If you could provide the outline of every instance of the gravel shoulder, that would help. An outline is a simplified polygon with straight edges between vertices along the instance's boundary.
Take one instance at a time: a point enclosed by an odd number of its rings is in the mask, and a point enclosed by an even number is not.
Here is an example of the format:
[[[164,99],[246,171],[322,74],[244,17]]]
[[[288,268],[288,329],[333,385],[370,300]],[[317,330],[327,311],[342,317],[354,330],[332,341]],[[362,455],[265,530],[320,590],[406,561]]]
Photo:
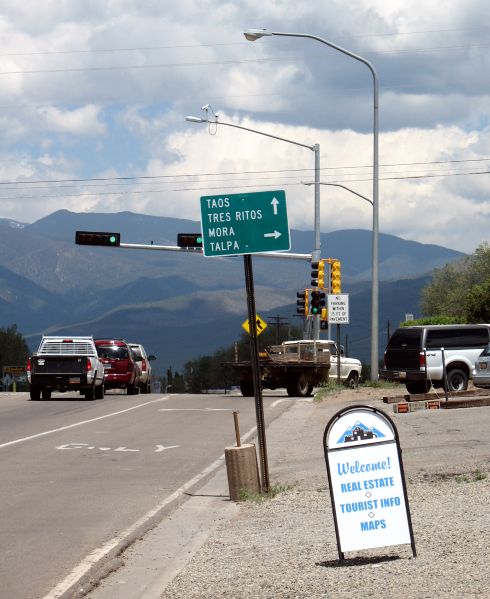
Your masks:
[[[399,390],[363,389],[342,391],[320,402],[296,401],[287,412],[267,429],[267,439],[271,482],[288,489],[260,503],[240,502],[237,514],[220,524],[184,568],[163,590],[162,599],[204,599],[224,597],[231,599],[269,598],[286,599],[341,599],[356,596],[384,598],[403,597],[417,599],[440,597],[459,599],[490,597],[490,473],[490,408],[473,408],[458,410],[435,410],[396,415],[381,400],[382,396],[400,394]],[[342,407],[353,404],[373,405],[385,411],[396,423],[400,437],[417,553],[414,559],[410,546],[389,547],[348,553],[346,563],[339,563],[322,443],[323,431],[331,416]]]

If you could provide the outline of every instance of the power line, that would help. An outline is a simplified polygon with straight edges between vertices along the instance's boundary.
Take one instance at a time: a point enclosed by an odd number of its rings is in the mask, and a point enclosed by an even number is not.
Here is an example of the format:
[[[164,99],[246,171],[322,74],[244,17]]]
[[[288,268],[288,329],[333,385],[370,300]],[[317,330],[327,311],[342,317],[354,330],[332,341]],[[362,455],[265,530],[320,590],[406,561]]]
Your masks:
[[[291,173],[299,173],[310,172],[313,168],[302,168],[298,169],[261,170],[243,171],[222,171],[218,172],[190,173],[166,175],[150,175],[83,178],[55,179],[45,179],[17,181],[0,181],[0,186],[13,185],[28,185],[54,183],[79,183],[96,182],[125,181],[129,182],[141,180],[152,180],[178,178],[243,175],[266,174]],[[424,161],[405,163],[388,163],[380,164],[380,168],[386,168],[408,166],[418,166],[471,163],[490,161],[489,156],[484,158],[466,159],[457,159],[441,161]],[[329,171],[343,169],[370,169],[373,165],[341,165],[321,168],[321,171]]]
[[[265,63],[270,62],[291,62],[298,61],[301,59],[288,57],[284,58],[278,58],[272,57],[270,58],[240,59],[234,59],[219,61],[196,62],[176,63],[163,63],[159,64],[108,66],[88,67],[71,67],[56,69],[40,69],[7,71],[0,71],[0,75],[27,74],[43,74],[72,72],[76,73],[81,72],[115,71],[130,70],[139,70],[163,68],[193,67],[197,66],[201,67],[206,66],[219,66],[233,64]]]
[[[162,189],[137,191],[139,190],[106,192],[107,191],[74,194],[35,195],[31,196],[1,196],[0,200],[39,199],[69,198],[80,197],[107,196],[138,195],[153,193],[184,192],[185,191],[211,191],[222,190],[222,187],[184,187],[167,190]],[[428,174],[401,176],[385,177],[380,177],[379,181],[420,179],[461,176],[470,176],[490,174],[490,170],[464,173],[454,173]],[[276,182],[269,184],[261,184],[261,187],[294,186],[302,185],[302,181],[294,182]],[[227,185],[227,190],[250,188],[256,188],[258,184],[251,184],[237,186]],[[335,181],[341,183],[366,182],[370,182],[372,179],[354,179],[344,180],[340,179]]]

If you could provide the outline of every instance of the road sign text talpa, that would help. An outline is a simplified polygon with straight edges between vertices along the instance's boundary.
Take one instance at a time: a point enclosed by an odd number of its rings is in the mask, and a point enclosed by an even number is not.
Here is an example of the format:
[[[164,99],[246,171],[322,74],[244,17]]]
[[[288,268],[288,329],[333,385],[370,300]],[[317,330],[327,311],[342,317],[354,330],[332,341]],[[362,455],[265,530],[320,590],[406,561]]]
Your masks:
[[[240,255],[273,251],[284,251],[290,249],[290,240],[285,197],[284,191],[268,191],[262,192],[216,196],[201,196],[201,221],[203,236],[203,252],[205,256]]]

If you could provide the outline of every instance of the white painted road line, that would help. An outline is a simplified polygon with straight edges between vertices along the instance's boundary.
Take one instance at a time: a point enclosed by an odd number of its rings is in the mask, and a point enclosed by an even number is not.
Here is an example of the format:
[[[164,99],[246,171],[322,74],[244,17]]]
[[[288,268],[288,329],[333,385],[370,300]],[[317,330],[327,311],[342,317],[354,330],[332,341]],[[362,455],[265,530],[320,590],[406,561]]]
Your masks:
[[[201,480],[222,466],[224,462],[224,453],[221,456],[198,474],[179,488],[173,493],[166,498],[131,526],[109,541],[101,547],[96,549],[92,552],[79,564],[74,568],[70,574],[45,596],[41,599],[58,599],[83,577],[88,573],[94,564],[101,560],[120,543],[143,526],[160,511],[199,482]],[[242,443],[247,441],[256,433],[256,427],[254,427],[241,437]]]
[[[0,449],[38,438],[51,434],[78,427],[89,423],[94,422],[129,412],[142,407],[170,399],[170,396],[166,396],[161,398],[133,406],[129,408],[94,418],[75,423],[62,427],[39,433],[26,437],[17,439],[6,443],[0,444]]]
[[[215,408],[162,408],[158,410],[161,411],[165,412],[184,411],[189,411],[212,412],[222,412],[220,411],[229,412],[233,412],[233,409]]]

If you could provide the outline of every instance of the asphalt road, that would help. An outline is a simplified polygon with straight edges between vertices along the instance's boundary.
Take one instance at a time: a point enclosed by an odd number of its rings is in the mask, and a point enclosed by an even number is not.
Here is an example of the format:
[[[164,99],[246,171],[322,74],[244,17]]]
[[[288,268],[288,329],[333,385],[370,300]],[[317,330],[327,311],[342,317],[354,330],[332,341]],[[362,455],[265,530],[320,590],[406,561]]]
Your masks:
[[[49,401],[31,402],[27,393],[1,393],[0,398],[0,508],[2,515],[0,530],[2,552],[0,563],[1,597],[32,599],[59,596],[52,590],[85,560],[97,560],[110,547],[130,531],[137,534],[157,511],[161,511],[174,492],[192,479],[203,480],[207,469],[222,455],[225,447],[236,444],[232,411],[239,411],[240,431],[242,436],[255,427],[255,400],[235,395],[146,395],[132,396],[109,394],[101,401],[86,401],[77,395],[57,394]],[[290,403],[277,396],[263,397],[267,423],[281,414]]]

